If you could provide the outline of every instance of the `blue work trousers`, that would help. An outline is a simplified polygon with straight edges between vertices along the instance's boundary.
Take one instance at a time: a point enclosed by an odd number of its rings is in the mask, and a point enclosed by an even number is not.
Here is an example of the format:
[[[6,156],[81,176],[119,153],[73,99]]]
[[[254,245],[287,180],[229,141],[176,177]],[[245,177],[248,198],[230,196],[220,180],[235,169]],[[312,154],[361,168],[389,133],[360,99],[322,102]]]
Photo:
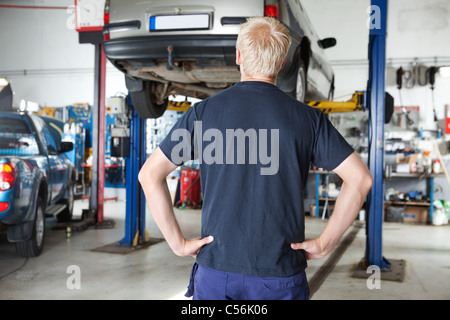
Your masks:
[[[305,271],[295,275],[284,277],[266,277],[252,276],[236,273],[218,271],[195,263],[192,269],[191,274],[190,281],[186,295],[188,297],[193,296],[193,300],[309,300],[309,288]]]

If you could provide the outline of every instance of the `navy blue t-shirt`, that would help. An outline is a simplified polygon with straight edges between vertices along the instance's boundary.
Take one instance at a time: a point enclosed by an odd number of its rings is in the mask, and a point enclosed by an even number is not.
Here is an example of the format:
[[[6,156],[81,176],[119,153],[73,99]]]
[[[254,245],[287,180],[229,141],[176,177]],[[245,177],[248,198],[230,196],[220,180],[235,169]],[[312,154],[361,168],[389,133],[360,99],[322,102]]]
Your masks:
[[[202,248],[197,257],[198,264],[222,271],[261,276],[289,276],[303,271],[307,266],[304,250],[292,250],[289,244],[304,241],[304,211],[303,194],[311,161],[315,166],[329,170],[333,170],[354,151],[321,111],[306,105],[290,97],[272,84],[256,81],[244,81],[196,104],[187,111],[162,142],[159,147],[169,160],[178,165],[195,158],[200,162],[201,187],[203,194],[202,221],[201,233],[203,237],[213,235],[215,240]]]

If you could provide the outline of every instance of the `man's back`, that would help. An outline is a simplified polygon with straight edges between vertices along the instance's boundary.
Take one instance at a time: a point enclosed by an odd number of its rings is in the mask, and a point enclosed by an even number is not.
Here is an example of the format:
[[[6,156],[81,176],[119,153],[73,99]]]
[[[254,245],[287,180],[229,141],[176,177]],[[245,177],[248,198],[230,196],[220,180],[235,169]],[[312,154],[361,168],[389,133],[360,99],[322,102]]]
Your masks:
[[[303,191],[311,160],[316,160],[319,164],[334,168],[333,164],[338,164],[353,151],[338,133],[329,124],[320,111],[305,105],[288,96],[272,84],[258,81],[244,81],[195,105],[172,132],[180,128],[190,128],[194,142],[192,148],[200,162],[202,192],[203,190],[202,236],[213,235],[215,240],[202,248],[197,258],[198,263],[217,270],[262,276],[287,276],[301,272],[307,267],[304,251],[291,250],[290,243],[303,242],[304,235]],[[166,140],[159,146],[169,160],[176,141]],[[328,155],[331,151],[334,155],[330,165]]]

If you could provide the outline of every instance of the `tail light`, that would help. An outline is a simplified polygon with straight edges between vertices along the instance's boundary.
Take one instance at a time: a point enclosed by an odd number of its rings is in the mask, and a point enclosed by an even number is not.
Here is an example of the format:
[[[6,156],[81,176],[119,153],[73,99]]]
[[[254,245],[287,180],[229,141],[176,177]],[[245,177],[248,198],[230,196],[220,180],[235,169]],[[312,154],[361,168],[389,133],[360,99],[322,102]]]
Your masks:
[[[9,203],[7,202],[0,202],[0,212],[2,212],[8,210],[9,206]]]
[[[278,1],[268,1],[268,0],[265,2],[264,15],[266,17],[272,17],[278,19],[280,18],[279,8],[279,4]]]
[[[0,191],[6,191],[12,188],[16,179],[16,174],[13,166],[9,163],[3,163],[5,164],[0,164]]]
[[[110,21],[110,0],[106,0],[105,2],[104,13],[104,29],[103,31],[104,41],[106,41],[110,40],[110,37],[108,28],[107,24],[108,25]]]

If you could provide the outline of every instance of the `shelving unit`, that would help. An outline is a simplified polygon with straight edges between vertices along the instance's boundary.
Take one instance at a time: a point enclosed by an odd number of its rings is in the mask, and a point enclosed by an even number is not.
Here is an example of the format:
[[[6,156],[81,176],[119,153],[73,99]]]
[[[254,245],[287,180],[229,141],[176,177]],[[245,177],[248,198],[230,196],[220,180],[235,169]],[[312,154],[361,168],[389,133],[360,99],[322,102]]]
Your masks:
[[[425,206],[429,207],[429,221],[433,221],[433,216],[434,188],[434,179],[437,177],[443,176],[443,174],[439,174],[431,173],[433,174],[415,173],[398,173],[394,172],[389,175],[389,177],[385,177],[385,180],[388,181],[399,178],[414,179],[427,179],[428,189],[428,196],[431,200],[429,202],[407,201],[384,201],[384,204],[393,205],[404,205]],[[319,187],[321,183],[320,179],[321,175],[337,175],[333,172],[324,171],[318,170],[310,170],[308,174],[315,174],[316,181],[315,190],[315,217],[320,217],[320,201],[335,201],[335,198],[324,198],[319,192]]]

